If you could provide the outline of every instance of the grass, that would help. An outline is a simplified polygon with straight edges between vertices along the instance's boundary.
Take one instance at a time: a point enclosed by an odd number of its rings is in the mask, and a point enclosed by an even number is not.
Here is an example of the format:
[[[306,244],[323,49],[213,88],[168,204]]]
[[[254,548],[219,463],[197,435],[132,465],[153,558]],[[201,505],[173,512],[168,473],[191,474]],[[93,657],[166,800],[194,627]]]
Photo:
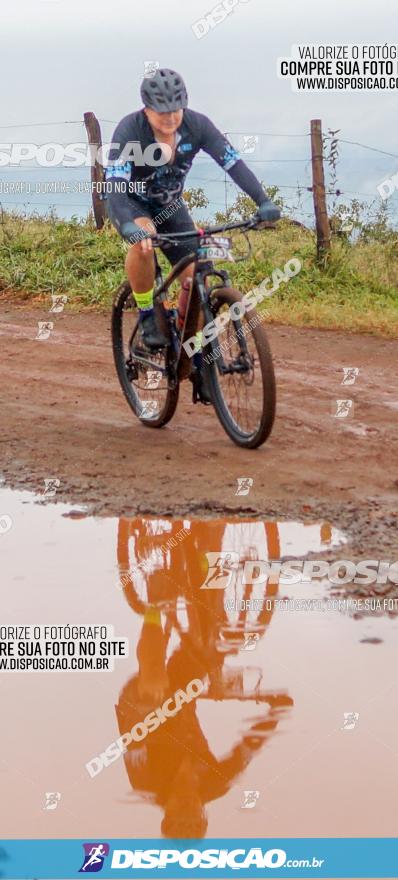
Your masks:
[[[253,252],[249,261],[227,265],[233,285],[245,292],[256,285],[291,258],[296,257],[303,263],[300,273],[264,302],[269,321],[304,327],[314,327],[371,333],[398,339],[398,236],[392,233],[383,240],[360,239],[355,243],[334,237],[331,257],[327,268],[322,270],[315,260],[315,237],[313,232],[282,221],[276,230],[250,233]],[[50,300],[50,293],[64,293],[68,295],[68,308],[109,308],[115,290],[124,278],[124,256],[126,247],[109,224],[100,232],[96,231],[92,219],[63,221],[54,216],[22,218],[11,214],[2,214],[0,226],[0,298],[36,303]],[[244,249],[244,240],[238,236],[236,240],[236,250]]]

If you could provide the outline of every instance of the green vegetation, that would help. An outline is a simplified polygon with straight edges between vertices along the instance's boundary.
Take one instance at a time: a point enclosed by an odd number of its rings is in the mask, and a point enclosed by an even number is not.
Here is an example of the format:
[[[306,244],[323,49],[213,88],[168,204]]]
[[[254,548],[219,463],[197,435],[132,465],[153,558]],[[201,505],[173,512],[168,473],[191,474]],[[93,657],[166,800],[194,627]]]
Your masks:
[[[398,338],[398,234],[390,228],[382,210],[371,223],[362,217],[357,203],[333,214],[331,226],[333,230],[332,251],[327,267],[320,267],[315,260],[316,245],[314,232],[285,219],[274,230],[249,233],[253,251],[250,260],[227,265],[233,285],[245,292],[256,285],[291,258],[296,256],[302,263],[302,271],[263,303],[271,321],[295,325],[375,333]],[[33,302],[50,301],[50,293],[67,293],[69,308],[109,308],[115,290],[124,278],[124,255],[126,247],[109,224],[97,233],[92,219],[63,221],[54,215],[26,217],[3,213],[0,218],[0,299],[15,299]],[[254,206],[247,197],[241,195],[227,213],[232,219],[252,213]],[[192,207],[207,208],[203,192],[190,191],[187,200]],[[243,253],[247,244],[242,235],[237,233],[235,253]],[[222,222],[225,216],[220,213],[216,219]]]

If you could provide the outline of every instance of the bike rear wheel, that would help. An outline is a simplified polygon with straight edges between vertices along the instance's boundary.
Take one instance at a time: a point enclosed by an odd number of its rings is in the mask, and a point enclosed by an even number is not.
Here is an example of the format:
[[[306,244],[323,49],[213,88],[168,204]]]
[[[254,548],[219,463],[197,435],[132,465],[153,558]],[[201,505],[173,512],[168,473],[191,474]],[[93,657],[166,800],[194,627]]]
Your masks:
[[[124,395],[131,409],[144,425],[154,428],[160,428],[170,421],[177,407],[179,391],[178,380],[171,388],[169,376],[169,368],[172,355],[170,346],[154,354],[148,352],[143,344],[137,310],[129,282],[124,282],[115,294],[112,313],[112,342],[115,366]],[[156,303],[157,319],[167,339],[169,334],[163,305]],[[151,363],[143,364],[133,352],[141,351],[144,358]]]
[[[226,311],[229,316],[215,340],[203,347],[204,363],[211,389],[214,406],[218,417],[229,437],[240,447],[254,449],[263,444],[271,433],[275,416],[276,400],[276,388],[272,358],[266,334],[259,314],[252,308],[233,321],[230,310],[235,303],[240,303],[243,297],[240,292],[231,288],[221,288],[213,293],[214,312],[217,317]],[[230,372],[222,373],[219,368],[221,357]]]

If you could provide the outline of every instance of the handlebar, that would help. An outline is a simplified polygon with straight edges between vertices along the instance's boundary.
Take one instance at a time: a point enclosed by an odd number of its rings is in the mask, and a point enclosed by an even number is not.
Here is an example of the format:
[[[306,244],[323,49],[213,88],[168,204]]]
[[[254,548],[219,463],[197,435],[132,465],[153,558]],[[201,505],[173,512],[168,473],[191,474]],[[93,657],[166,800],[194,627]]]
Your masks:
[[[170,241],[170,239],[184,239],[207,236],[236,229],[241,229],[246,230],[255,229],[260,226],[264,228],[275,228],[276,224],[270,222],[258,220],[258,216],[254,215],[246,220],[236,221],[199,229],[191,231],[177,232],[169,234],[159,234],[148,236],[152,241],[155,246],[160,244],[165,241]],[[266,226],[262,225],[266,222]]]
[[[252,217],[246,220],[240,220],[197,229],[179,232],[167,233],[157,233],[151,235],[143,229],[139,229],[138,239],[136,232],[132,233],[130,227],[132,226],[138,228],[133,222],[123,224],[120,230],[122,236],[132,244],[139,240],[150,239],[155,247],[165,242],[172,243],[184,239],[188,239],[199,238],[205,236],[210,236],[227,231],[240,229],[246,231],[259,228],[275,228],[276,224],[272,221],[262,221],[256,213]]]

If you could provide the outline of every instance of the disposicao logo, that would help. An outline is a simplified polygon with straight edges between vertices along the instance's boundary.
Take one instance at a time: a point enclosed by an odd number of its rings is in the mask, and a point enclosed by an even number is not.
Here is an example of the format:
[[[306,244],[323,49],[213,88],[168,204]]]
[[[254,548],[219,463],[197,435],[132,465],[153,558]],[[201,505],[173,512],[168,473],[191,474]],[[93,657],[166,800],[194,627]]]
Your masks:
[[[288,859],[286,851],[278,848],[263,851],[259,846],[247,849],[240,848],[228,849],[207,849],[203,850],[193,849],[180,850],[172,849],[163,849],[133,850],[115,849],[112,855],[111,870],[120,869],[169,869],[172,864],[183,870],[192,869],[229,869],[246,872],[250,869],[276,869],[285,866],[306,868],[321,867],[325,861],[315,857],[303,859]],[[263,870],[261,876],[265,876]]]

